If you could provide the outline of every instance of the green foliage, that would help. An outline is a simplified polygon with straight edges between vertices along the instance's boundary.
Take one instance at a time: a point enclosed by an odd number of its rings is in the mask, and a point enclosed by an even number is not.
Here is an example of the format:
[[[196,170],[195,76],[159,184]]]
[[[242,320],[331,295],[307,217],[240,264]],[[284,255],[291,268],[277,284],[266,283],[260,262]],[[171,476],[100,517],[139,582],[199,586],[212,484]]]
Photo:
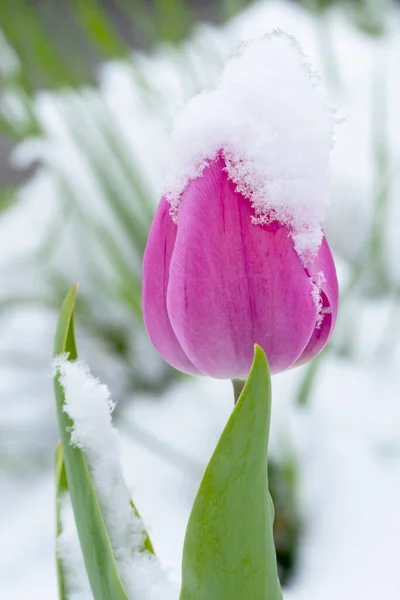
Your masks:
[[[63,459],[61,443],[58,441],[56,448],[56,462],[55,466],[56,472],[56,533],[57,539],[62,532],[62,526],[61,503],[63,495],[68,493],[68,484],[66,476],[64,460]],[[58,584],[59,600],[68,600],[67,597],[65,577],[62,560],[57,554],[56,560],[57,566],[57,574]]]
[[[181,600],[231,600],[235,598],[266,600],[279,600],[281,596],[273,537],[274,508],[268,490],[268,476],[267,459],[271,405],[270,375],[266,358],[261,348],[256,346],[253,365],[248,379],[205,472],[191,512],[185,538],[183,557]]]

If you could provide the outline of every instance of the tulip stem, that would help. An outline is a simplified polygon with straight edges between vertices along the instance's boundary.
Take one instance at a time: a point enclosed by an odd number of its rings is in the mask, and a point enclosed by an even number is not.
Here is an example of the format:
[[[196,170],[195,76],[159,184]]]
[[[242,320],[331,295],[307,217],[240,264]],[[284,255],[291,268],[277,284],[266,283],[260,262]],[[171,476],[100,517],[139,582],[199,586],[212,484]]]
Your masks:
[[[245,380],[236,379],[232,379],[232,381],[234,392],[234,404],[236,405],[237,402],[239,398],[245,384]]]

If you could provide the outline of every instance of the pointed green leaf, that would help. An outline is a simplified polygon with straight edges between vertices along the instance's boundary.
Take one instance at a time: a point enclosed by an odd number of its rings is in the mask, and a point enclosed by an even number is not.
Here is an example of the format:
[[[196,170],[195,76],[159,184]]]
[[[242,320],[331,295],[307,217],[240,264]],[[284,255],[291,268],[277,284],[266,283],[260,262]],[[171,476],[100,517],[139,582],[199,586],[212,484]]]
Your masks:
[[[270,375],[265,355],[261,348],[256,345],[253,365],[248,379],[206,470],[193,506],[185,536],[180,600],[230,600],[234,599],[278,600],[282,598],[277,572],[276,557],[273,539],[273,524],[274,512],[268,489],[267,457],[270,421],[271,401]]]
[[[57,489],[59,493],[63,488],[69,490],[75,520],[86,569],[93,595],[94,600],[128,600],[118,574],[115,559],[106,526],[104,522],[97,494],[82,450],[70,445],[70,431],[73,423],[67,414],[62,410],[65,401],[63,389],[56,374],[54,381],[61,449],[58,453],[57,472]],[[70,361],[76,359],[77,355],[73,323],[73,314],[78,286],[74,286],[67,295],[62,307],[55,338],[54,356],[68,352]],[[58,563],[59,586],[61,599],[65,593],[62,569],[62,565]],[[152,551],[151,541],[147,538],[144,545],[146,549]],[[60,514],[57,512],[57,527],[61,528]]]

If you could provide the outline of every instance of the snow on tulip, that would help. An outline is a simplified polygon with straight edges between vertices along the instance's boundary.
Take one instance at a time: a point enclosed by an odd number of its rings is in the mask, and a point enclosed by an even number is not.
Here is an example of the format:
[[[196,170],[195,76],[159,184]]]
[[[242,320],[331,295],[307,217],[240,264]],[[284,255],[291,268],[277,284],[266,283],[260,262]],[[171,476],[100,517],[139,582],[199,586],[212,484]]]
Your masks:
[[[201,374],[219,378],[247,378],[252,361],[254,344],[259,344],[267,355],[272,374],[309,361],[325,347],[334,328],[338,304],[338,286],[334,262],[322,228],[329,199],[329,156],[332,144],[333,113],[327,105],[317,77],[307,63],[295,39],[277,31],[261,39],[244,44],[226,65],[217,87],[194,98],[177,117],[172,135],[171,152],[165,190],[152,225],[144,257],[143,274],[143,310],[146,329],[155,348],[170,365],[188,374]]]

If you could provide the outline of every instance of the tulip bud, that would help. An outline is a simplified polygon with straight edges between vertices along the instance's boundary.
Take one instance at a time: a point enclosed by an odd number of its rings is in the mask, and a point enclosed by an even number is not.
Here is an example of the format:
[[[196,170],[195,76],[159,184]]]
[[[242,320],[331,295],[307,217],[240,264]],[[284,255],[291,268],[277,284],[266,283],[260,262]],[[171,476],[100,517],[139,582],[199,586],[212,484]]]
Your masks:
[[[310,360],[326,346],[335,324],[338,304],[338,285],[333,259],[321,227],[328,195],[327,189],[331,126],[330,115],[319,98],[314,102],[314,84],[310,85],[309,74],[292,39],[281,34],[250,45],[228,65],[218,88],[188,105],[178,123],[174,134],[175,154],[167,192],[161,199],[150,232],[143,263],[143,310],[145,326],[152,342],[162,357],[175,368],[190,374],[201,374],[219,378],[247,378],[251,366],[254,344],[260,344],[267,356],[271,372],[276,373]],[[255,69],[253,81],[244,82],[250,70]],[[261,51],[264,60],[256,63]]]

